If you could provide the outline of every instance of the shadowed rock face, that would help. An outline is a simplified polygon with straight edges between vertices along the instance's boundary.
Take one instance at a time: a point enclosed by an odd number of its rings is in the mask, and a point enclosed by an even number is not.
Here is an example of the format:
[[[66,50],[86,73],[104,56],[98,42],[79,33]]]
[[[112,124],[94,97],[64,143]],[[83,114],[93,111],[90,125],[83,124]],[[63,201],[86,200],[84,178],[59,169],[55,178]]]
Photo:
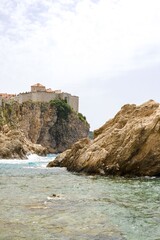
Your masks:
[[[113,175],[126,176],[160,176],[160,104],[151,100],[139,106],[133,105],[124,105],[115,117],[107,122],[100,128],[94,132],[94,140],[83,139],[78,142],[69,150],[58,156],[54,163],[54,166],[59,166],[66,167],[70,171],[85,172],[91,174]]]

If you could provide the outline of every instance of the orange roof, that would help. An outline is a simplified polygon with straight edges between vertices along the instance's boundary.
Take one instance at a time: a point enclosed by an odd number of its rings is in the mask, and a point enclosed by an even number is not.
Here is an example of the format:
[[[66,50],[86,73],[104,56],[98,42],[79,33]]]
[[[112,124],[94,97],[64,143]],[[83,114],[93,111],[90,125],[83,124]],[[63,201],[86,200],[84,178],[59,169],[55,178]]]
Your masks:
[[[44,86],[39,83],[36,84],[31,86],[43,87],[46,87]]]
[[[45,90],[47,91],[45,92],[55,92],[50,88]]]
[[[0,96],[3,98],[10,98],[16,96],[16,94],[10,94],[4,93],[0,93]]]

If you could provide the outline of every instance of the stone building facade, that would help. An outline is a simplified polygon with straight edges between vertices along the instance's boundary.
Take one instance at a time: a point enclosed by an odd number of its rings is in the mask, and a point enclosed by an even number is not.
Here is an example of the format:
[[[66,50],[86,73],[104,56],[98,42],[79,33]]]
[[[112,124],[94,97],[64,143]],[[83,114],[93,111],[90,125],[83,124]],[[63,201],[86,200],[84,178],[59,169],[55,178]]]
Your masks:
[[[7,102],[11,100],[14,100],[20,103],[20,104],[24,102],[30,101],[37,102],[48,102],[55,99],[61,99],[66,100],[66,101],[76,113],[79,109],[79,98],[76,96],[72,96],[71,94],[63,92],[60,91],[62,90],[56,90],[48,89],[44,86],[39,83],[36,84],[31,86],[31,92],[21,93],[15,96],[15,95],[8,97],[7,101],[0,95],[0,105],[2,105],[2,101],[3,101]]]

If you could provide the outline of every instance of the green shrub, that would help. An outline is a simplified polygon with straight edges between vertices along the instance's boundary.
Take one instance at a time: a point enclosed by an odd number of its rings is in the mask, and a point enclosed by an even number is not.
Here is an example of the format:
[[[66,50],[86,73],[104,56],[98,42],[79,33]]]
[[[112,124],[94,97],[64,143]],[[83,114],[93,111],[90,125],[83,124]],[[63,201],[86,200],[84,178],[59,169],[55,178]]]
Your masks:
[[[86,118],[83,114],[79,113],[78,112],[78,116],[81,121],[86,122]]]
[[[59,99],[55,99],[50,101],[50,104],[53,108],[53,105],[56,109],[58,118],[62,119],[61,118],[66,120],[68,117],[68,116],[72,111],[71,107],[67,104],[65,100]]]
[[[40,106],[41,106],[41,111],[42,113],[46,111],[48,110],[46,109],[48,109],[46,104],[42,102]]]

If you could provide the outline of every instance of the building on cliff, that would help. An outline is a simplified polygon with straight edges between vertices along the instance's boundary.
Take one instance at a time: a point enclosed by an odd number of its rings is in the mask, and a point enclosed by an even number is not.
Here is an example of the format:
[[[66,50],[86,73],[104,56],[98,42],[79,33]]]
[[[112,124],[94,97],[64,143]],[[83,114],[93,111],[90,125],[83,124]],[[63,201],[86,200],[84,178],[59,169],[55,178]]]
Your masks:
[[[53,90],[50,88],[48,89],[44,86],[39,83],[36,84],[31,86],[31,90],[30,92],[20,93],[18,95],[8,94],[0,94],[0,105],[2,105],[2,102],[8,102],[12,100],[16,101],[21,104],[24,102],[30,101],[37,102],[48,102],[55,99],[62,99],[66,101],[71,107],[75,112],[78,112],[79,106],[79,97],[77,96],[72,96],[71,94],[63,92],[60,91],[62,90]]]

